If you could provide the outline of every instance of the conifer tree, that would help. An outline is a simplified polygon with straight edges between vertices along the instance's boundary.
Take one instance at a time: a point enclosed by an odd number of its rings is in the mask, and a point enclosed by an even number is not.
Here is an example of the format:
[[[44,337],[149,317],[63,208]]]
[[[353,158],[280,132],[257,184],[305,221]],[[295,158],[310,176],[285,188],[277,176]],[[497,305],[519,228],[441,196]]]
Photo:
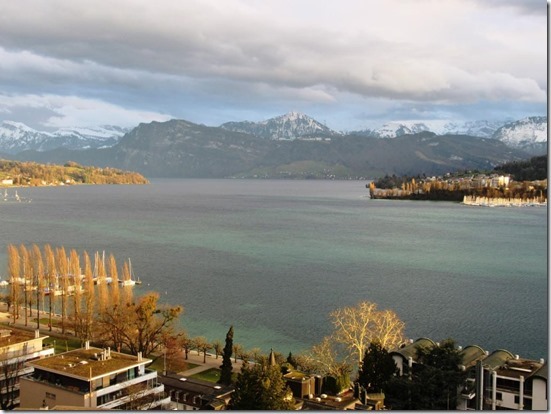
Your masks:
[[[385,348],[384,349],[378,341],[372,341],[367,349],[366,349],[358,375],[358,383],[364,387],[367,392],[379,392],[384,391],[386,386],[396,371],[396,365],[392,357]]]
[[[226,335],[225,346],[223,352],[221,369],[220,378],[218,382],[227,385],[231,384],[232,380],[232,368],[231,357],[233,349],[233,326],[230,327]]]

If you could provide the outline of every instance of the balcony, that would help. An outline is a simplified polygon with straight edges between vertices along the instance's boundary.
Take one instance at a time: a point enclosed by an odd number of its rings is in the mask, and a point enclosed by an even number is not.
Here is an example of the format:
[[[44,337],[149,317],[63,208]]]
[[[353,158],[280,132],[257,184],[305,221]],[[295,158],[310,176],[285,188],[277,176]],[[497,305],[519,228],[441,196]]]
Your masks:
[[[154,387],[150,388],[146,388],[142,389],[128,395],[122,396],[106,403],[97,406],[97,408],[106,409],[113,409],[119,407],[126,404],[131,405],[135,408],[146,406],[149,408],[149,404],[153,404],[157,405],[157,399],[145,398],[151,396],[159,395],[160,399],[164,399],[164,384],[156,383]],[[148,401],[146,403],[142,403],[139,401],[143,399]]]
[[[157,371],[147,370],[144,375],[136,377],[133,379],[128,380],[99,389],[96,389],[95,393],[97,397],[116,392],[129,387],[136,384],[150,380],[153,380],[157,378]]]

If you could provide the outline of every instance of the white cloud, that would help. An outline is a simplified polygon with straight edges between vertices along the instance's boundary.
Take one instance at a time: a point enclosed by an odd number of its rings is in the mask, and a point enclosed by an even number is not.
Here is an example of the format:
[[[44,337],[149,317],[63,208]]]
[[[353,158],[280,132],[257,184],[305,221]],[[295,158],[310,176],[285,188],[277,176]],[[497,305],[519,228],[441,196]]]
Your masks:
[[[546,29],[545,7],[540,10],[535,1],[518,8],[511,0],[500,3],[493,0],[448,0],[444,2],[421,0],[195,0],[178,1],[119,0],[115,6],[107,0],[90,3],[65,0],[28,0],[24,2],[3,2],[0,18],[0,92],[12,94],[69,95],[111,103],[118,107],[144,108],[145,112],[167,112],[184,114],[210,108],[232,101],[239,104],[238,113],[262,106],[270,99],[293,106],[297,102],[328,105],[347,107],[344,97],[354,95],[363,99],[384,99],[453,104],[457,103],[507,100],[542,103],[547,99],[546,44],[543,34]]]
[[[133,127],[141,122],[160,121],[165,121],[173,117],[166,114],[137,110],[122,107],[98,100],[82,98],[75,96],[43,95],[20,95],[14,96],[0,95],[0,112],[11,113],[11,108],[23,108],[44,109],[54,113],[42,124],[46,127],[55,128],[79,126],[116,125],[126,127]]]

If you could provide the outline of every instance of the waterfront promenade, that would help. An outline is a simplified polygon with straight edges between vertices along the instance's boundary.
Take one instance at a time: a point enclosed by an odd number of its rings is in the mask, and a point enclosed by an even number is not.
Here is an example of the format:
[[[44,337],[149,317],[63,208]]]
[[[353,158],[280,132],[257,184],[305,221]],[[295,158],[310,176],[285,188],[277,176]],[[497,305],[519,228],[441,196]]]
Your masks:
[[[177,375],[184,377],[189,377],[198,373],[214,368],[220,368],[222,361],[222,357],[215,358],[215,355],[207,353],[206,362],[202,362],[204,358],[202,352],[198,355],[197,351],[193,350],[189,352],[187,362],[194,365],[192,368],[177,372]],[[36,330],[36,321],[31,321],[35,318],[30,316],[26,327],[24,317],[19,317],[14,325],[10,314],[7,311],[7,307],[5,303],[0,303],[0,327],[14,327],[26,330],[32,331]],[[47,335],[53,338],[58,338],[62,340],[78,339],[75,336],[67,333],[62,333],[60,328],[56,326],[52,327],[52,332],[47,325],[41,323],[40,332],[43,335]],[[242,361],[238,358],[236,363],[232,356],[232,365],[234,373],[241,371]],[[160,355],[156,354],[151,358],[153,359]],[[60,319],[60,314],[54,318]]]

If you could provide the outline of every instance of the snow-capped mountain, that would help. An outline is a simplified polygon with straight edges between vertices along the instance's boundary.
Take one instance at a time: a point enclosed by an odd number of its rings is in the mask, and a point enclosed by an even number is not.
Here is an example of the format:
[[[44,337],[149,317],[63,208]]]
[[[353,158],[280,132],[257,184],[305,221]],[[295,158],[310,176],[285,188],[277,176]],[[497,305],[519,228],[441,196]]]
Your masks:
[[[505,143],[506,145],[517,148],[533,153],[542,153],[546,152],[547,148],[548,131],[547,126],[547,117],[539,116],[534,116],[521,119],[517,121],[508,123],[496,130],[492,137]]]
[[[77,150],[91,148],[95,148],[110,147],[116,144],[118,141],[127,131],[126,129],[114,126],[105,126],[89,128],[63,128],[53,132],[39,131],[29,127],[23,123],[11,121],[3,121],[0,125],[0,152],[12,154],[27,150],[44,151],[59,148],[63,148]]]
[[[306,136],[313,136],[318,135],[323,136],[339,134],[312,118],[304,114],[296,112],[289,112],[287,114],[259,122],[251,122],[247,121],[241,122],[228,122],[221,125],[220,127],[231,131],[251,134],[265,139],[282,140],[291,140]]]
[[[418,133],[424,131],[432,132],[438,135],[464,135],[475,136],[485,138],[491,138],[496,130],[500,127],[504,125],[507,121],[489,121],[485,120],[461,122],[457,122],[446,120],[435,120],[417,121],[414,120],[410,121],[392,121],[384,124],[380,127],[372,130],[356,131],[355,134],[364,135],[380,138],[394,138],[399,136]]]

